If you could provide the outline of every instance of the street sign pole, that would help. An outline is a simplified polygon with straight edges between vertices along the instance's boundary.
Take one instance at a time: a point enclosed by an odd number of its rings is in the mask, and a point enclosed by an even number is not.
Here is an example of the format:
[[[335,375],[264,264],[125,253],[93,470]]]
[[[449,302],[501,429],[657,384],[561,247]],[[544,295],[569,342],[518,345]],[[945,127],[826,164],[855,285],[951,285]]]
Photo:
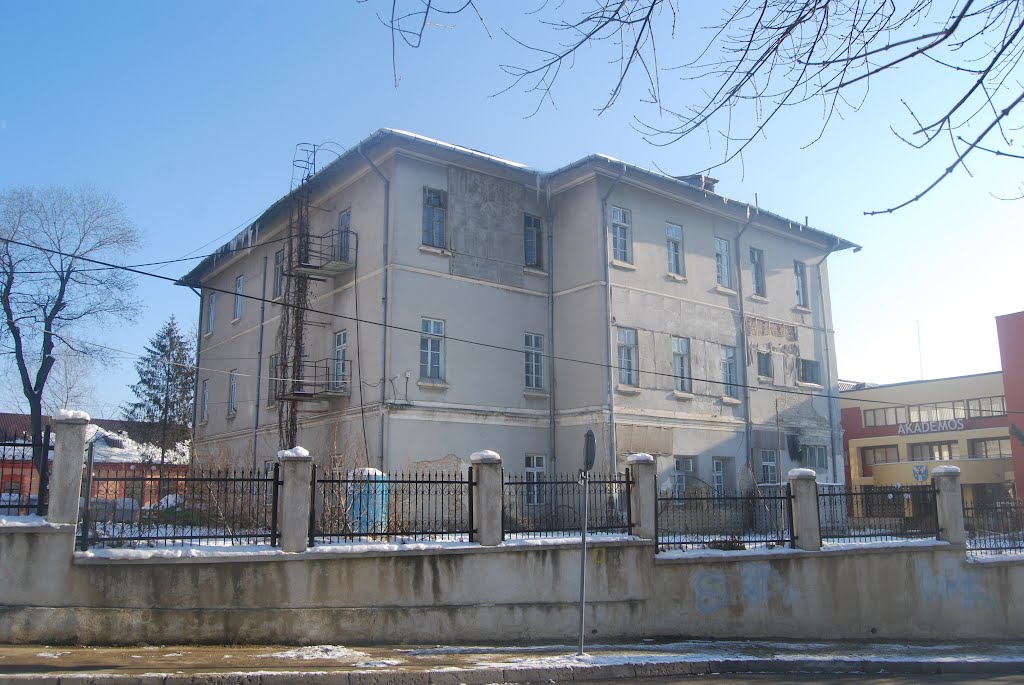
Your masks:
[[[596,440],[592,430],[588,430],[585,436],[584,467],[580,472],[580,482],[582,486],[583,502],[583,513],[581,535],[580,592],[579,627],[580,634],[578,655],[584,656],[585,624],[586,579],[587,537],[589,500],[589,472],[593,467],[596,456]]]

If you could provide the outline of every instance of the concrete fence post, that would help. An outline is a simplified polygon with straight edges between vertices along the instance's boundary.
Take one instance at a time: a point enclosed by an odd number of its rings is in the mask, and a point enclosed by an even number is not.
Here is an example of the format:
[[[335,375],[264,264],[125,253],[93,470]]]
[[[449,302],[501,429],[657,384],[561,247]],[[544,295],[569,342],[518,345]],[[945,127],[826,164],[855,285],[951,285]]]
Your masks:
[[[954,545],[965,545],[965,529],[960,468],[955,466],[939,466],[932,469],[932,479],[936,492],[936,503],[938,518],[938,539]]]
[[[789,471],[788,477],[792,495],[792,533],[795,548],[810,551],[818,551],[821,547],[821,537],[816,474],[812,469],[798,468]]]
[[[630,505],[633,528],[632,534],[642,539],[654,540],[656,536],[656,517],[657,477],[655,460],[651,455],[643,453],[629,455],[627,462],[630,469],[633,482],[630,494]]]
[[[483,546],[495,546],[501,543],[503,536],[502,508],[503,500],[503,486],[502,461],[499,454],[490,450],[484,450],[472,454],[470,458],[474,473],[475,486],[472,527],[476,531],[475,540]]]
[[[56,425],[56,433],[52,471],[49,483],[47,522],[57,524],[77,525],[82,485],[87,426],[90,421],[90,416],[84,412],[61,410],[54,417]]]
[[[285,552],[305,552],[308,547],[311,498],[312,460],[308,451],[298,446],[291,449],[277,452],[281,468],[282,490],[280,494],[279,509],[280,548]]]

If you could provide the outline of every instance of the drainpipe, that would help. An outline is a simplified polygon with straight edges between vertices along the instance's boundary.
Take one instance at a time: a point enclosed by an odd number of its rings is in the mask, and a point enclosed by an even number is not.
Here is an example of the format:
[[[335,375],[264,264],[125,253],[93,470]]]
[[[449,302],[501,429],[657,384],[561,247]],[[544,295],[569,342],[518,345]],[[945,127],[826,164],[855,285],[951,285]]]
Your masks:
[[[606,396],[608,401],[610,422],[609,449],[609,473],[614,473],[616,469],[617,442],[616,438],[614,394],[615,378],[617,363],[612,363],[615,358],[612,354],[612,295],[610,279],[609,242],[609,222],[607,212],[607,201],[616,186],[626,173],[626,165],[623,163],[622,170],[613,181],[608,190],[601,198],[601,215],[603,238],[602,242],[603,248],[602,252],[604,264],[604,278],[606,285],[606,296],[605,300],[606,316],[605,345],[606,357],[609,361],[609,369],[606,377],[607,389]]]
[[[550,177],[545,177],[545,204],[547,217],[546,247],[547,245],[546,264],[548,275],[548,317],[549,361],[549,453],[551,457],[551,473],[557,473],[556,463],[557,457],[556,452],[555,389],[555,352],[554,317],[553,228],[554,224],[552,215]]]
[[[838,239],[816,264],[816,272],[821,306],[822,328],[824,340],[824,348],[826,379],[826,393],[830,433],[830,465],[832,478],[835,479],[838,475],[836,468],[836,430],[834,404],[833,391],[831,373],[831,364],[828,323],[826,311],[822,273],[822,265],[830,255],[838,246]]]
[[[258,349],[256,369],[256,380],[255,413],[253,433],[253,469],[258,468],[257,449],[257,433],[259,425],[260,411],[262,358],[264,335],[266,296],[268,258],[265,254],[263,261],[263,270],[260,309],[260,321],[258,341]],[[273,369],[269,375],[273,376]]]
[[[388,287],[389,269],[389,238],[390,181],[363,151],[361,144],[356,147],[359,154],[383,182],[384,192],[384,209],[382,250],[383,256],[381,310],[381,357],[380,406],[380,426],[378,444],[382,469],[386,466],[384,462],[385,458],[384,445],[386,411],[385,410],[387,367]]]
[[[747,220],[737,235],[735,243],[736,247],[737,294],[739,306],[739,336],[744,361],[743,370],[744,413],[745,417],[744,438],[745,442],[747,467],[751,474],[755,473],[753,469],[751,441],[752,431],[752,416],[750,400],[749,366],[747,358],[747,336],[745,328],[745,309],[742,273],[742,256],[740,242],[741,237],[750,226],[757,214],[748,203],[747,208]],[[756,476],[753,482],[756,486]]]
[[[199,290],[193,287],[189,289],[199,297],[199,316],[197,328],[196,358],[194,378],[193,405],[192,447],[193,457],[194,456],[196,441],[196,432],[199,421],[199,417],[201,410],[199,397],[200,389],[200,360],[201,346],[203,335],[203,316],[204,300],[200,286]]]

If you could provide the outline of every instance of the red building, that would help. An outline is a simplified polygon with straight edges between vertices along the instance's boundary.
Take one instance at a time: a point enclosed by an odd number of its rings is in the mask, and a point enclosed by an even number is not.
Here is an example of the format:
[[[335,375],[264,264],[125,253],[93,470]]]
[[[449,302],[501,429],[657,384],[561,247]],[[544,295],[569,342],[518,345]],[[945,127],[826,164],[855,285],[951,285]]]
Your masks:
[[[1000,351],[1008,418],[1011,426],[1011,445],[1017,496],[1024,496],[1024,418],[1024,311],[997,317],[996,322]]]

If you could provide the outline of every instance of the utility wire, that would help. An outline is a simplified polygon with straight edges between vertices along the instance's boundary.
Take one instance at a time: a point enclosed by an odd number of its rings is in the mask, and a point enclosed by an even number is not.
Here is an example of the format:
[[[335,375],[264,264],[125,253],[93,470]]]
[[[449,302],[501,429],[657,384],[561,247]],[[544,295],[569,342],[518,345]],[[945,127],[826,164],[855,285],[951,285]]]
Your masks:
[[[239,297],[258,302],[262,302],[357,323],[362,323],[396,331],[420,335],[422,330],[348,316],[343,314],[285,303],[281,299],[275,300],[207,285],[202,287],[208,291]],[[807,397],[814,397],[831,400],[840,400],[842,396],[776,387],[769,387],[690,376],[679,376],[669,373],[638,369],[638,374],[703,382],[710,384]],[[25,243],[0,236],[0,242],[38,250],[58,256],[73,257],[85,262],[92,263],[170,282],[177,285],[191,285],[174,278],[92,258],[74,255],[50,248]],[[445,335],[444,340],[495,350],[523,354],[524,350],[499,344]],[[619,365],[542,353],[546,359],[595,367],[606,370],[619,369]],[[908,406],[907,403],[859,398],[848,398],[854,401],[895,407]],[[1012,414],[1024,414],[1024,411],[1007,411],[997,415]]]

